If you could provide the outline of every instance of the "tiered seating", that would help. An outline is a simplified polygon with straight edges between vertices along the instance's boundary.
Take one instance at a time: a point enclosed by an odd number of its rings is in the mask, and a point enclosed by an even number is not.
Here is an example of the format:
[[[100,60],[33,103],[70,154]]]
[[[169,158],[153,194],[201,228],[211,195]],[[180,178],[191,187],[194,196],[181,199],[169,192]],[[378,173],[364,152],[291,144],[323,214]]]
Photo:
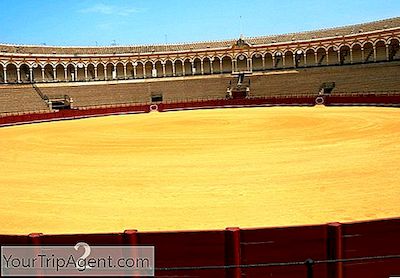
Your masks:
[[[49,111],[49,109],[46,104],[39,96],[35,91],[32,86],[17,85],[13,86],[10,85],[6,86],[0,86],[0,115],[3,115],[7,113],[24,112]]]
[[[256,96],[287,95],[294,94],[317,94],[319,90],[320,86],[323,82],[335,82],[336,86],[333,92],[381,92],[400,91],[400,63],[396,63],[389,64],[372,64],[345,66],[314,68],[291,70],[284,74],[284,70],[275,72],[280,74],[261,75],[251,77],[251,95]]]

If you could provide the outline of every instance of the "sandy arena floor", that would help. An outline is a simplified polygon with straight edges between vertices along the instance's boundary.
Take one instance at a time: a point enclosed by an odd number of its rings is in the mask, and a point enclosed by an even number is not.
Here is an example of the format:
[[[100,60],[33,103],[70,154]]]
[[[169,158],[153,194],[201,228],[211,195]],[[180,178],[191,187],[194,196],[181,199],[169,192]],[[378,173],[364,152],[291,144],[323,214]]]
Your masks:
[[[222,229],[228,226],[253,227],[323,223],[334,221],[348,221],[400,216],[400,110],[387,108],[252,108],[238,109],[205,110],[105,117],[0,128],[0,234],[40,232],[46,233],[119,232],[129,228],[143,230]]]

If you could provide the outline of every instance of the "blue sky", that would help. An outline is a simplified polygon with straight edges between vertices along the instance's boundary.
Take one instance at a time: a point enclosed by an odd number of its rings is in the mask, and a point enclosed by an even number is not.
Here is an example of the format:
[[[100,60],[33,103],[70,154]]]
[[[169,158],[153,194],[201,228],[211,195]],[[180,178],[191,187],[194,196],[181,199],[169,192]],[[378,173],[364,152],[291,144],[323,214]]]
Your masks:
[[[270,35],[346,25],[400,16],[400,0],[305,0],[301,1],[295,0],[198,0],[191,1],[179,0],[123,0],[105,1],[83,0],[0,0],[0,43],[62,45],[106,45],[153,44],[238,38],[242,32],[246,36]]]

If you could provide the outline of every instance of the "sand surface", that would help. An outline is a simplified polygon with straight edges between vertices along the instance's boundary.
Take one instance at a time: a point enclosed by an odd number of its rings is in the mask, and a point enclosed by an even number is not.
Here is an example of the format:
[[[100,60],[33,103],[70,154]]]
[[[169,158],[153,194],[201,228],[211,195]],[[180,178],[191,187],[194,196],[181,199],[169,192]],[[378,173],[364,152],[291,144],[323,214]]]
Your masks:
[[[400,110],[388,108],[244,108],[240,109],[223,109],[116,116],[0,128],[0,234],[107,232],[120,232],[126,229],[137,229],[143,231],[203,229],[222,229],[229,226],[256,227],[324,223],[334,221],[348,221],[400,216]]]

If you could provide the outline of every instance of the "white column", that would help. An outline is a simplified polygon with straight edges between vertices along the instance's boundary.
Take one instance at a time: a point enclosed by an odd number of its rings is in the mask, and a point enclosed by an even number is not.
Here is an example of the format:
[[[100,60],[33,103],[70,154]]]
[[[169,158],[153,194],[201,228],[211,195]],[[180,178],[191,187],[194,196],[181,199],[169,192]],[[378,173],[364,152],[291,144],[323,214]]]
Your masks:
[[[107,80],[108,79],[107,76],[107,65],[104,65],[104,79]]]
[[[85,81],[88,81],[88,74],[87,65],[85,65],[84,68],[85,77]]]
[[[172,64],[173,76],[176,76],[175,62],[176,61],[172,61]]]
[[[146,63],[144,63],[143,66],[143,77],[146,78]]]
[[[125,63],[124,65],[124,78],[126,81],[127,77],[127,67]]]
[[[365,61],[365,56],[364,49],[365,48],[361,47],[361,59],[363,64]]]
[[[30,81],[32,84],[33,80],[33,68],[31,67],[29,67],[29,73]]]
[[[283,54],[282,57],[282,64],[284,68],[286,65],[286,60],[285,62],[286,58],[285,60],[286,54]]]
[[[210,58],[210,73],[213,74],[213,64],[214,58]]]
[[[350,63],[353,64],[353,52],[351,47],[350,50]]]
[[[68,75],[68,70],[66,66],[64,69],[64,75],[65,81],[68,81],[69,80]]]
[[[386,60],[389,61],[389,44],[386,44]]]
[[[17,82],[20,83],[21,83],[20,69],[18,65],[17,70]]]
[[[42,83],[45,79],[45,68],[43,67],[41,68],[42,74]]]
[[[55,81],[57,78],[56,67],[53,67],[53,80]]]
[[[202,59],[201,62],[201,74],[204,75],[204,63]]]
[[[376,46],[373,46],[373,54],[374,62],[378,61],[377,60],[377,53]]]
[[[263,54],[262,59],[262,70],[265,70],[265,57]]]
[[[137,71],[136,66],[137,68],[137,63],[135,63],[137,62],[133,63],[133,67],[134,77],[133,75],[134,79],[136,79],[137,75]]]
[[[318,52],[317,51],[314,53],[315,57],[315,65],[318,65]]]
[[[99,79],[98,78],[97,65],[94,66],[95,80]]]
[[[330,64],[329,63],[329,54],[328,56],[329,53],[327,49],[326,51],[326,65]]]
[[[166,77],[166,62],[164,61],[161,62],[162,65],[163,77]]]
[[[220,59],[220,73],[223,73],[223,61],[224,60]]]
[[[303,53],[304,61],[304,66],[307,66],[307,57],[306,52]]]
[[[296,53],[293,53],[293,67],[296,67],[296,63],[297,61],[296,57]]]
[[[275,57],[275,55],[272,55],[273,68],[276,68]]]
[[[340,65],[341,61],[341,55],[340,48],[338,48],[337,57],[338,55],[338,62]]]
[[[185,75],[185,61],[183,61],[182,66],[182,73],[184,77]]]
[[[4,83],[7,83],[7,74],[6,65],[3,69]]]
[[[195,75],[195,71],[193,70],[194,68],[194,60],[192,60],[191,63],[192,70],[190,71],[192,71],[192,75]],[[196,70],[197,70],[197,69],[196,68]]]

